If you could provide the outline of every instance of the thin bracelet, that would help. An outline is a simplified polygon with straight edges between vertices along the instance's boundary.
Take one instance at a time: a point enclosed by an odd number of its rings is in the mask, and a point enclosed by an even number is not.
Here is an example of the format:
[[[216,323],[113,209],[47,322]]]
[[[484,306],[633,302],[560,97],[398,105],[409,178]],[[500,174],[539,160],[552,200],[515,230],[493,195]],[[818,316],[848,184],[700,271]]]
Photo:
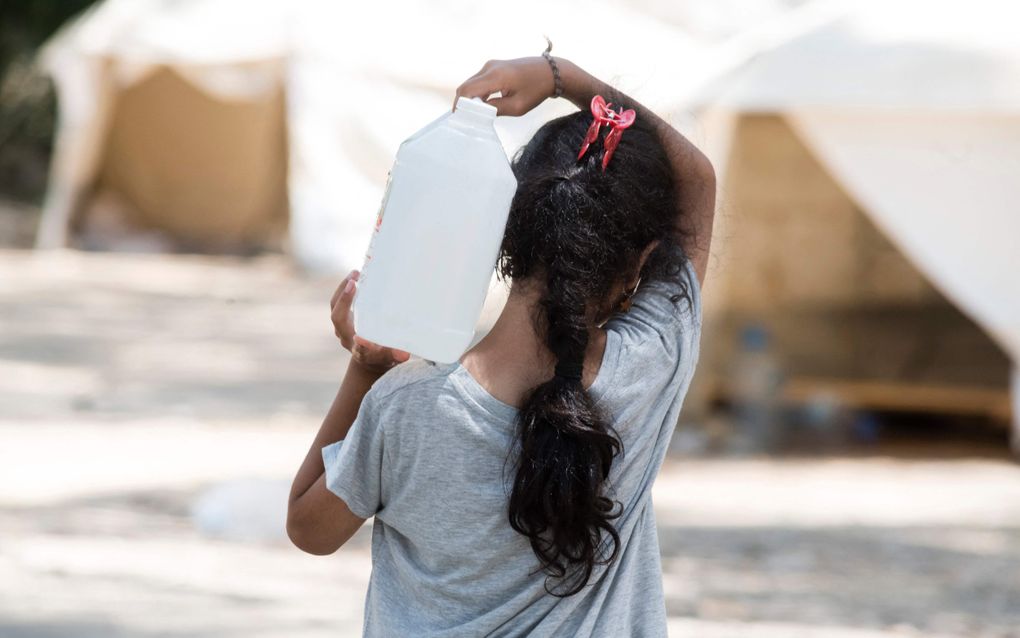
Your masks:
[[[552,41],[546,36],[547,44],[548,42],[547,48],[543,51],[542,55],[547,61],[551,67],[554,79],[554,92],[552,97],[557,98],[561,96],[563,91],[559,70],[556,62],[550,54],[552,47]]]

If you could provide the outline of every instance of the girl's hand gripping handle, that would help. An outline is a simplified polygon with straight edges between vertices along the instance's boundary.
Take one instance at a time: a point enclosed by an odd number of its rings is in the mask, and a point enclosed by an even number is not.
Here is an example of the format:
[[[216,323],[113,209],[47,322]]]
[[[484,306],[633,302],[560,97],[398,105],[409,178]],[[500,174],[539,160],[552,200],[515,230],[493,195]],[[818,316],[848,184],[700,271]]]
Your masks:
[[[341,282],[330,301],[331,317],[335,332],[343,347],[351,353],[353,362],[377,373],[381,374],[399,363],[409,360],[410,354],[404,351],[382,346],[368,341],[355,334],[353,318],[351,307],[356,289],[356,282],[360,274],[358,270],[352,270]]]

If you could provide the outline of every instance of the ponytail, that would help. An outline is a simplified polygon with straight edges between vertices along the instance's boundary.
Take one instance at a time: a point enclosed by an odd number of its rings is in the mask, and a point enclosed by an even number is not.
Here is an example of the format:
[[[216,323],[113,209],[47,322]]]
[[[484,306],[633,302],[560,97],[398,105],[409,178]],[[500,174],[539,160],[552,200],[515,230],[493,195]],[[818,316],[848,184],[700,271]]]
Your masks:
[[[622,445],[580,380],[589,335],[585,312],[586,300],[579,285],[572,282],[562,252],[547,268],[546,291],[539,305],[544,316],[546,345],[557,358],[557,374],[533,389],[525,399],[517,422],[520,447],[513,487],[509,502],[509,522],[514,529],[527,537],[545,572],[565,583],[566,591],[556,592],[545,586],[547,593],[564,597],[578,593],[590,581],[595,565],[612,563],[619,550],[619,534],[610,521],[621,514],[613,511],[614,503],[602,493],[612,462]],[[607,534],[611,549],[605,557],[603,533]]]
[[[642,267],[641,257],[652,242],[667,244],[676,220],[675,182],[670,160],[653,124],[638,118],[620,140],[610,167],[603,172],[598,152],[578,157],[578,149],[587,137],[593,116],[579,111],[547,122],[515,156],[512,166],[518,182],[496,268],[501,279],[541,289],[541,297],[534,309],[535,329],[556,361],[557,374],[526,393],[517,414],[516,439],[507,460],[517,451],[508,511],[512,529],[527,537],[546,577],[545,590],[556,597],[577,594],[589,583],[597,565],[610,564],[619,556],[621,538],[613,523],[624,507],[610,498],[607,482],[613,460],[624,446],[579,378],[592,329],[607,319],[619,290],[636,272],[653,280],[681,270],[682,265],[668,252],[657,248]]]

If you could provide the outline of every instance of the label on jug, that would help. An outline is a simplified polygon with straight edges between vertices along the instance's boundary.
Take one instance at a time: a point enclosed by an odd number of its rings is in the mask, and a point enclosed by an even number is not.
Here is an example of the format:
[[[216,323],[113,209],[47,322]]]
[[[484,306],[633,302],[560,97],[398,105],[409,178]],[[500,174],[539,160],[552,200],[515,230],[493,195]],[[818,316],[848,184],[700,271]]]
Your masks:
[[[388,173],[386,182],[384,188],[384,193],[377,215],[373,231],[365,255],[364,264],[362,268],[362,275],[365,267],[371,259],[372,252],[376,237],[379,232],[391,188],[393,168]]]

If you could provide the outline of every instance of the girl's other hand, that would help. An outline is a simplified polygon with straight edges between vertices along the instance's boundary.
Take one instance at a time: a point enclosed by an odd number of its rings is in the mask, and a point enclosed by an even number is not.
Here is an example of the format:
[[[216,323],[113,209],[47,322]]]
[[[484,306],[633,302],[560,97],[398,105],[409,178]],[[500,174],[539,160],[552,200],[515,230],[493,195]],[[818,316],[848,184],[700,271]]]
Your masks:
[[[507,60],[489,60],[484,64],[479,72],[465,81],[457,88],[454,100],[454,111],[458,97],[478,97],[497,108],[497,116],[520,116],[530,111],[554,93],[555,85],[550,64],[541,55]],[[489,95],[498,91],[502,96],[489,99]]]
[[[399,363],[409,360],[410,356],[408,352],[378,345],[366,340],[355,334],[351,307],[356,289],[356,282],[360,274],[358,270],[352,270],[342,281],[330,300],[331,318],[336,334],[344,348],[350,352],[353,360],[363,367],[381,374]]]

